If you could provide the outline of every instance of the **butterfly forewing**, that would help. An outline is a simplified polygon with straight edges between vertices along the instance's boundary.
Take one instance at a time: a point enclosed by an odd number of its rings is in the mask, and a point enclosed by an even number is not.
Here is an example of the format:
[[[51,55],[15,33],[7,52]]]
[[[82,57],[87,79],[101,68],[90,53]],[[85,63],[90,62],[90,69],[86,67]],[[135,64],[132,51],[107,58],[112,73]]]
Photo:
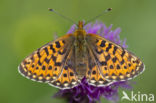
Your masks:
[[[64,70],[66,64],[65,63],[66,60],[69,54],[69,51],[71,51],[72,44],[74,39],[72,34],[68,34],[60,38],[43,46],[24,59],[21,63],[19,67],[19,71],[20,73],[28,78],[36,81],[49,82],[51,83],[60,79],[61,77],[61,81],[60,83],[63,83],[63,81],[69,82],[66,79],[62,80],[62,74],[64,73],[68,73],[66,74],[73,72],[73,74],[75,73],[71,70],[70,69],[67,71]],[[75,82],[77,81],[76,77],[72,77],[74,78],[73,81],[75,80]],[[60,85],[56,85],[54,86],[58,86]]]
[[[98,70],[99,70],[101,75],[108,81],[110,82],[113,81],[117,81],[128,80],[136,76],[144,70],[144,65],[140,59],[136,57],[136,56],[129,52],[125,49],[118,45],[97,35],[93,34],[88,34],[86,38],[88,45],[90,45],[90,48],[96,61],[98,66]]]

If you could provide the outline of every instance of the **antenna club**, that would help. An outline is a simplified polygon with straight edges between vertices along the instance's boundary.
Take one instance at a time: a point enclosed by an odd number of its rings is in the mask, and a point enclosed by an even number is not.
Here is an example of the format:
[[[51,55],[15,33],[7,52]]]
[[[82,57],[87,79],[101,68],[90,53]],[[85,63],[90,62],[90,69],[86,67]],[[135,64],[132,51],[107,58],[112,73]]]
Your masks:
[[[49,8],[47,9],[50,11],[55,11],[53,9]]]
[[[113,9],[111,8],[106,9],[109,11],[110,11]]]

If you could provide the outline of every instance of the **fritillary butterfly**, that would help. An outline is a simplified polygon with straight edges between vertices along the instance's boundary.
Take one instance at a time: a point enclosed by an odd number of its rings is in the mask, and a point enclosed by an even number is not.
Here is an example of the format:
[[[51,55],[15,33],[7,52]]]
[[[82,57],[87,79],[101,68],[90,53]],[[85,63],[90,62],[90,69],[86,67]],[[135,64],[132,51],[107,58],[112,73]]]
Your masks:
[[[19,72],[26,77],[33,80],[41,82],[45,82],[53,86],[57,87],[61,89],[68,89],[76,86],[80,83],[82,78],[86,77],[89,84],[96,86],[105,86],[117,81],[122,81],[129,80],[135,77],[139,74],[144,71],[144,65],[142,61],[137,57],[122,47],[98,35],[92,34],[87,34],[85,30],[83,28],[83,23],[81,20],[78,25],[78,29],[72,34],[68,34],[53,41],[48,43],[37,50],[23,60],[19,66]]]

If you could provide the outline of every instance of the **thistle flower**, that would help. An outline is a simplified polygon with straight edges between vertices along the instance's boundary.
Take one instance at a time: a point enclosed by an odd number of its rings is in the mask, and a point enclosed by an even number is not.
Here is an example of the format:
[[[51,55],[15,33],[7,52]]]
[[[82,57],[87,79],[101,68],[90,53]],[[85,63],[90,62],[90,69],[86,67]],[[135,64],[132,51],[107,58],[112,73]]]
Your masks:
[[[115,102],[119,101],[118,92],[119,87],[121,87],[127,89],[132,89],[131,85],[130,85],[129,81],[125,81],[117,82],[111,84],[107,86],[101,87],[96,87],[88,84],[88,83],[85,77],[84,77],[79,85],[75,87],[70,89],[60,90],[53,96],[56,97],[62,97],[66,99],[67,99],[68,103],[96,103],[97,101],[100,102],[100,97],[103,97],[110,101]],[[126,41],[126,39],[123,41],[120,40],[120,36],[119,35],[121,31],[120,27],[114,30],[110,30],[112,29],[112,25],[108,26],[110,27],[106,27],[106,25],[101,22],[98,22],[97,20],[97,22],[93,24],[94,23],[90,23],[86,25],[85,25],[84,29],[85,29],[87,33],[94,33],[95,35],[99,35],[109,40],[114,42],[119,45],[120,45],[125,48],[127,48]],[[73,25],[69,30],[67,33],[73,33],[75,31],[76,25]]]

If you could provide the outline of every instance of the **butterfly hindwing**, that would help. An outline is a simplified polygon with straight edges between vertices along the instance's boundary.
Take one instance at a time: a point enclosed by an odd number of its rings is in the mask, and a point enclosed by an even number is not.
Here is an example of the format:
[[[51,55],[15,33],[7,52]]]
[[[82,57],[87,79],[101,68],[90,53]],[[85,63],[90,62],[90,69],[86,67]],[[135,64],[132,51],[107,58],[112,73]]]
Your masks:
[[[21,63],[19,67],[19,72],[26,77],[33,80],[38,81],[45,82],[49,82],[57,80],[61,74],[63,70],[64,62],[66,59],[66,55],[68,55],[68,51],[69,51],[73,41],[72,42],[73,38],[72,34],[68,34],[60,38],[55,40],[56,41],[49,42],[49,43],[45,45],[40,48],[24,59]]]
[[[49,84],[57,87],[63,89],[68,89],[73,87],[79,84],[80,80],[78,80],[78,78],[74,69],[75,65],[74,60],[75,58],[74,57],[73,46],[72,46],[66,58],[64,65],[62,69],[62,71],[59,77],[56,81],[51,81]]]
[[[96,86],[105,86],[111,84],[112,82],[107,81],[101,74],[100,72],[98,63],[95,58],[92,51],[91,50],[88,44],[88,57],[87,68],[86,77],[89,84]]]
[[[93,34],[87,34],[87,42],[91,49],[93,53],[94,57],[98,64],[98,68],[102,76],[107,80],[111,82],[112,81],[122,81],[131,79],[136,76],[144,70],[144,65],[140,60],[140,59],[136,57],[136,56],[129,52],[125,49],[118,45],[97,35]]]

